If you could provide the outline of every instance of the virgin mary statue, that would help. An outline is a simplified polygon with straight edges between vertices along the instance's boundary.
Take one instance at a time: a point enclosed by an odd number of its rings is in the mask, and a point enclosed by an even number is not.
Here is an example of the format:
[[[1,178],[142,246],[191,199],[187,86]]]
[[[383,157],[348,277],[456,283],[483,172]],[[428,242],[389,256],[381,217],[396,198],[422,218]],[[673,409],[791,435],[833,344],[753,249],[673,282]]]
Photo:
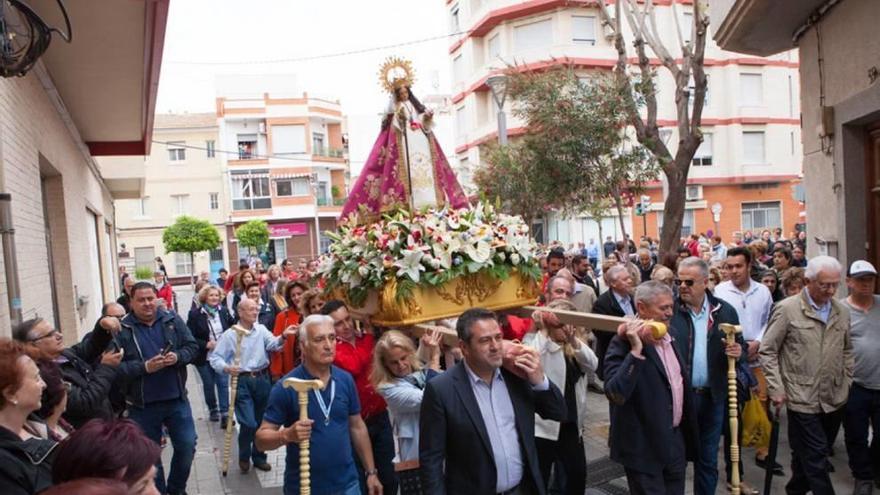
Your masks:
[[[414,78],[410,62],[396,58],[388,58],[380,71],[380,81],[391,96],[382,121],[381,131],[343,209],[340,221],[347,220],[353,214],[357,216],[359,222],[366,222],[376,219],[384,212],[404,207],[412,210],[449,205],[454,208],[468,207],[468,202],[431,129],[433,112],[425,108],[413,94],[411,89]]]

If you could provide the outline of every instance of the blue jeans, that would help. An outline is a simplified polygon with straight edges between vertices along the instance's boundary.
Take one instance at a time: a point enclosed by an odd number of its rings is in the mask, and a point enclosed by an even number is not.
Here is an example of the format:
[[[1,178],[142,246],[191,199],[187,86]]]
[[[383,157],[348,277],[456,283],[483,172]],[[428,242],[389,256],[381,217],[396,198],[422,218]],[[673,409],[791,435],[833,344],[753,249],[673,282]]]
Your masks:
[[[247,462],[252,459],[255,464],[265,463],[267,459],[267,454],[258,450],[253,446],[256,431],[261,423],[267,406],[272,385],[267,373],[259,376],[240,375],[238,379],[235,407],[236,418],[240,426],[238,437],[239,460]]]
[[[846,446],[849,460],[849,464],[853,477],[860,480],[870,480],[880,477],[880,423],[880,390],[871,390],[853,382],[846,407],[844,425]],[[874,432],[870,447],[868,442],[869,424]]]
[[[146,404],[145,408],[129,407],[129,418],[139,425],[147,437],[160,445],[163,425],[167,427],[173,450],[169,475],[166,483],[161,459],[157,464],[156,485],[160,493],[181,494],[185,492],[193,461],[197,438],[194,423],[190,406],[187,399],[177,399]]]
[[[218,413],[223,416],[227,415],[229,407],[229,376],[223,373],[218,373],[207,363],[196,366],[202,382],[206,406],[210,413]]]
[[[719,443],[722,434],[724,414],[726,404],[725,400],[713,401],[712,396],[707,389],[702,393],[693,394],[696,408],[697,420],[699,427],[699,460],[695,463],[694,472],[694,495],[715,494],[718,480],[718,471],[717,464]]]
[[[370,417],[365,420],[371,443],[375,466],[378,472],[379,480],[383,487],[383,494],[388,495],[393,495],[397,494],[398,483],[397,476],[394,470],[393,461],[395,450],[392,430],[388,412],[384,411]],[[366,494],[366,480],[361,462],[355,451],[354,456],[355,464],[359,477],[361,491]]]

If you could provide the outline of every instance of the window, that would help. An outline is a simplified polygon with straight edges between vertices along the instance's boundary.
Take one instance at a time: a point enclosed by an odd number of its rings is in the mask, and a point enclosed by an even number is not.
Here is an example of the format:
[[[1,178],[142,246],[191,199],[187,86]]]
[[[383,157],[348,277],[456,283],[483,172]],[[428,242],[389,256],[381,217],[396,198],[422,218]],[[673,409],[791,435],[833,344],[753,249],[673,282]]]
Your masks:
[[[488,40],[488,59],[490,63],[501,57],[500,56],[501,52],[501,45],[500,36],[501,35],[497,34]]]
[[[175,253],[175,273],[178,275],[191,275],[193,271],[192,259],[191,258],[190,253]]]
[[[552,22],[550,18],[543,20],[515,27],[514,30],[514,47],[515,51],[519,52],[530,49],[548,47],[552,42]]]
[[[455,118],[456,116],[456,132],[458,136],[464,136],[465,134],[466,120],[465,107],[463,106],[456,109]]]
[[[209,193],[209,209],[212,210],[218,210],[219,208],[219,194],[217,193]]]
[[[453,74],[453,82],[455,83],[463,80],[464,76],[464,71],[463,56],[458,54],[453,60],[453,64],[452,68]]]
[[[695,84],[692,76],[688,85],[687,91],[688,89],[689,106],[693,105],[694,100],[695,96]],[[707,73],[706,78],[706,89],[704,99],[704,108],[708,107],[710,103],[710,77]]]
[[[176,142],[168,142],[166,146],[168,150],[169,156],[169,160],[172,162],[184,162],[186,158],[186,150],[184,141],[178,141]]]
[[[762,105],[762,74],[754,74],[742,73],[740,76],[740,106],[758,106]]]
[[[704,133],[702,142],[696,151],[692,161],[692,165],[697,166],[709,166],[713,164],[713,142],[711,133]]]
[[[272,151],[275,155],[298,154],[304,154],[306,141],[305,125],[271,125],[272,147]]]
[[[682,226],[680,235],[683,237],[689,236],[695,232],[694,215],[694,210],[690,209],[685,209],[683,216]],[[662,230],[663,220],[663,214],[657,214],[658,230],[658,238]]]
[[[215,156],[215,141],[213,140],[207,140],[206,143],[206,150],[207,158],[214,158]]]
[[[328,185],[326,181],[318,181],[316,190],[317,196],[317,202],[319,206],[325,206],[331,204],[328,197],[327,192],[327,185]]]
[[[188,208],[188,203],[189,195],[171,195],[171,199],[173,212],[174,215],[186,215]]]
[[[332,239],[326,236],[324,232],[321,232],[320,237],[320,250],[321,254],[329,252],[329,248],[332,243]]]
[[[743,163],[748,164],[765,164],[765,133],[762,131],[750,131],[742,133],[743,139]]]
[[[310,193],[310,180],[304,176],[300,178],[284,179],[279,179],[275,181],[276,189],[276,195],[280,197],[301,196],[308,196]]]
[[[682,15],[681,23],[682,39],[687,44],[691,43],[691,39],[694,28],[694,18],[692,12],[684,12]]]
[[[269,187],[268,170],[257,170],[248,172],[244,171],[238,172],[233,171],[231,176],[232,182],[232,186],[233,210],[246,210],[271,208],[271,201]]]
[[[458,33],[460,30],[460,9],[458,3],[452,7],[450,14],[451,15],[450,20],[450,27],[453,33]]]
[[[237,137],[237,142],[239,157],[240,160],[252,159],[258,154],[257,145],[257,134],[239,134]]]
[[[135,217],[149,217],[149,212],[148,208],[149,204],[149,197],[143,197],[136,200],[135,205]]]
[[[596,45],[595,24],[595,16],[572,16],[572,41],[577,44]]]
[[[320,155],[324,155],[326,152],[324,142],[325,137],[323,133],[312,132],[312,154]]]
[[[155,247],[134,247],[135,263],[136,268],[148,268],[152,272],[155,268]]]
[[[771,229],[781,227],[781,206],[780,202],[762,202],[760,203],[743,203],[741,207],[742,215],[742,230],[754,230]]]

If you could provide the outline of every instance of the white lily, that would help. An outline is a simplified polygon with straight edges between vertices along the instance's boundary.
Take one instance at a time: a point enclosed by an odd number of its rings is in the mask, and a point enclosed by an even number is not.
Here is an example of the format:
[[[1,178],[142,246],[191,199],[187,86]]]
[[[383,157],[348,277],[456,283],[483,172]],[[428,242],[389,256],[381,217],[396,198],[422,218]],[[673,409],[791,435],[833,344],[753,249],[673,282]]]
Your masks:
[[[425,270],[425,266],[421,264],[421,259],[424,254],[421,250],[416,249],[414,250],[404,249],[400,251],[403,257],[393,264],[399,268],[397,275],[400,279],[403,275],[407,275],[415,282],[419,282],[420,278],[420,272]]]
[[[442,237],[442,242],[434,244],[433,249],[434,255],[439,261],[441,266],[448,270],[452,265],[452,256],[461,248],[461,244],[457,237],[445,233]]]
[[[470,257],[472,261],[479,263],[484,263],[488,261],[491,255],[491,247],[489,243],[481,240],[473,244],[469,244],[465,246],[464,251]]]

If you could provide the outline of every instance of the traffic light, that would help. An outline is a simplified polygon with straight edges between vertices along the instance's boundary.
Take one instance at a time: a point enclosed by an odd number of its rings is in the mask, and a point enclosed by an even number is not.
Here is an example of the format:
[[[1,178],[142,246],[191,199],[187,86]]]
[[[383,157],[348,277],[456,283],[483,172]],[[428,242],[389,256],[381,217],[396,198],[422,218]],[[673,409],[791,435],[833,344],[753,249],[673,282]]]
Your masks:
[[[644,215],[644,211],[642,203],[636,203],[634,207],[635,209],[635,215],[638,216],[642,216]]]

